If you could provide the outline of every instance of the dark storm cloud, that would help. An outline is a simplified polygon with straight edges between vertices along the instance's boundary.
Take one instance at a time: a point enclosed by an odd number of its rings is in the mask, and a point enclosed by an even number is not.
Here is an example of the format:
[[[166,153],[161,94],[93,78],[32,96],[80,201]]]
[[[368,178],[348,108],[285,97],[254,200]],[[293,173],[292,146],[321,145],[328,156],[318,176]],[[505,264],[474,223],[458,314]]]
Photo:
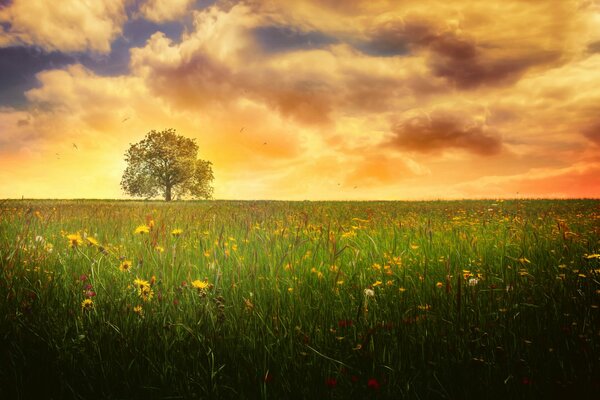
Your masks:
[[[389,56],[407,55],[415,53],[426,52],[426,63],[434,75],[445,79],[460,89],[470,89],[485,85],[497,85],[518,80],[521,75],[530,67],[555,61],[561,55],[557,52],[533,50],[520,55],[507,55],[511,52],[500,52],[492,47],[477,43],[471,38],[448,31],[440,30],[430,22],[418,19],[404,21],[393,21],[381,24],[368,32],[370,39],[357,47],[362,51],[370,55]]]
[[[303,32],[292,27],[282,26],[262,26],[254,29],[252,33],[258,43],[266,52],[271,53],[299,50],[305,50],[319,48],[336,42],[336,39],[317,31]]]
[[[467,119],[464,117],[446,112],[435,112],[428,116],[424,115],[411,118],[392,127],[393,138],[386,144],[400,149],[425,153],[430,153],[452,148],[462,149],[478,155],[491,155],[499,153],[502,147],[501,141],[496,134],[489,129],[481,122]]]
[[[23,92],[32,88],[37,85],[35,74],[43,70],[48,69],[60,68],[75,61],[73,57],[57,52],[48,53],[36,48],[28,47],[8,47],[6,48],[0,48],[0,89],[0,106],[22,106],[27,103]]]

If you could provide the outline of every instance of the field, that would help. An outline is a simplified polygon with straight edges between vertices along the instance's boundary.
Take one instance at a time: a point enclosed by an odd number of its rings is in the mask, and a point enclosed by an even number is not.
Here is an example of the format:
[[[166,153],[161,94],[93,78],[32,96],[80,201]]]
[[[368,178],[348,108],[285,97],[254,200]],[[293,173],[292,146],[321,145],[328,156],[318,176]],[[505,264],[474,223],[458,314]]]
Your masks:
[[[4,201],[0,206],[0,398],[274,398],[393,398],[414,399],[513,398],[592,398],[600,389],[600,201],[483,200],[442,202],[233,202]]]

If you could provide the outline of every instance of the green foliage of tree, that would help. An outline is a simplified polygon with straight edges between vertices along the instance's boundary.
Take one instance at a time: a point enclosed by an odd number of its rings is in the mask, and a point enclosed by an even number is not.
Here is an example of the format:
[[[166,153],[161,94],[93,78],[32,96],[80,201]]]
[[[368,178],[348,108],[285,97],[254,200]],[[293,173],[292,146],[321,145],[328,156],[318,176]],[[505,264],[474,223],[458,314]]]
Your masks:
[[[211,198],[213,191],[211,184],[214,178],[212,170],[212,163],[208,161],[197,159],[198,147],[194,140],[178,135],[174,129],[168,129],[158,132],[154,130],[147,133],[144,139],[137,143],[131,144],[125,155],[125,159],[128,164],[123,174],[121,185],[123,191],[131,196],[149,198],[163,196],[167,202],[175,198]]]

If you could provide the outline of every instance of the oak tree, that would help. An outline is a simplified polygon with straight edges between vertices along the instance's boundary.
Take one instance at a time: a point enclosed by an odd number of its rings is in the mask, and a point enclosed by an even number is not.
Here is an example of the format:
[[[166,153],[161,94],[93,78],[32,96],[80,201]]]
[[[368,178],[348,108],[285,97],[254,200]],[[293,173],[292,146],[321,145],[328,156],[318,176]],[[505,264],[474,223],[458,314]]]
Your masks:
[[[122,189],[131,196],[149,198],[164,196],[165,201],[170,201],[174,198],[211,198],[213,191],[211,184],[214,178],[212,170],[212,163],[197,158],[198,146],[194,140],[177,134],[173,128],[158,132],[154,130],[147,133],[144,139],[137,143],[131,144],[125,155],[126,167],[121,182]]]

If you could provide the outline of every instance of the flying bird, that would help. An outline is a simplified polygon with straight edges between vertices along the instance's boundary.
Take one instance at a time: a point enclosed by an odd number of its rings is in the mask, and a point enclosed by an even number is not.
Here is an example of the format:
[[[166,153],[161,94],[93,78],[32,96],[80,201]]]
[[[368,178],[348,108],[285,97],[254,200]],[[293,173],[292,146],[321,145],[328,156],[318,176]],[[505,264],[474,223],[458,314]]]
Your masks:
[[[74,143],[72,144],[74,148],[78,150],[78,146]]]
[[[268,142],[264,142],[263,145],[266,145],[267,143]]]
[[[122,123],[127,121],[127,119],[128,121],[130,117],[126,117],[121,121]]]
[[[241,133],[245,128],[246,127],[242,127],[239,132]]]

